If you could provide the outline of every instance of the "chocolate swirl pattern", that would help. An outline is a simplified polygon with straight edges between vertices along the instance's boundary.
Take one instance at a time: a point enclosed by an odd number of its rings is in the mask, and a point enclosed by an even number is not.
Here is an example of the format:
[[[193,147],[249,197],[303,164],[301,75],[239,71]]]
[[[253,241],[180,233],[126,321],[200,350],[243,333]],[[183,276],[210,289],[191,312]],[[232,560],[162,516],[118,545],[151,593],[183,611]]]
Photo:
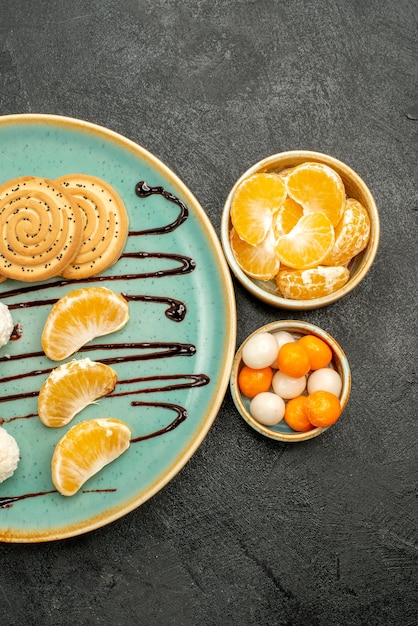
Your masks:
[[[120,256],[125,245],[128,233],[128,216],[123,201],[114,189],[104,181],[96,177],[83,174],[70,174],[54,180],[56,183],[62,185],[67,193],[71,195],[77,203],[83,216],[83,234],[80,248],[73,262],[63,270],[62,277],[69,279],[82,279],[99,274],[114,264]]]
[[[3,184],[0,188],[0,275],[5,277],[27,282],[41,281],[57,275],[73,260],[80,246],[82,231],[82,220],[77,203],[68,195],[63,192],[62,187],[47,179],[36,177],[19,177]]]

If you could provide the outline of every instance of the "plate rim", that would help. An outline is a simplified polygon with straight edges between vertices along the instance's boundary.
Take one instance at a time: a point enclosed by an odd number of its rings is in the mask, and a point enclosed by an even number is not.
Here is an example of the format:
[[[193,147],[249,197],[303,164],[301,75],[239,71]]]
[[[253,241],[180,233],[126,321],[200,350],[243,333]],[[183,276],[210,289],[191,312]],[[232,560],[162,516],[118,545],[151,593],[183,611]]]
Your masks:
[[[123,506],[109,507],[109,513],[105,515],[90,516],[86,521],[73,524],[69,527],[62,525],[58,528],[35,531],[28,530],[4,531],[0,528],[0,542],[11,543],[39,543],[69,538],[82,535],[110,524],[138,508],[164,488],[183,468],[196,452],[205,439],[218,415],[221,405],[228,390],[230,375],[236,347],[237,319],[235,292],[229,266],[225,257],[221,243],[214,226],[196,196],[170,167],[143,146],[116,131],[96,123],[63,115],[40,113],[21,113],[0,115],[0,128],[20,123],[60,125],[68,129],[75,128],[99,135],[129,149],[136,155],[145,159],[165,178],[169,180],[185,200],[188,208],[193,210],[194,216],[198,219],[214,255],[227,308],[224,308],[226,335],[229,340],[224,352],[224,363],[214,395],[197,432],[163,475],[156,479],[140,494],[133,498],[127,500]]]

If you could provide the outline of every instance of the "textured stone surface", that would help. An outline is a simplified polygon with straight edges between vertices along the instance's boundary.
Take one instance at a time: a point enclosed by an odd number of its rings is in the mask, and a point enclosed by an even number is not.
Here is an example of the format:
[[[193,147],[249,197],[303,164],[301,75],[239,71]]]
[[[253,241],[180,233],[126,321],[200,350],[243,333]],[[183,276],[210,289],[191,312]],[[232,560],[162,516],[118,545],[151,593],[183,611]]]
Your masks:
[[[238,344],[257,327],[276,319],[304,319],[327,329],[343,345],[352,366],[354,390],[342,421],[323,437],[301,445],[279,445],[262,438],[238,418],[228,392],[217,420],[199,450],[178,476],[157,496],[123,519],[90,534],[57,543],[34,545],[0,544],[0,623],[10,626],[73,624],[121,626],[133,624],[152,625],[386,626],[416,624],[416,373],[416,156],[418,123],[406,118],[417,105],[416,2],[384,0],[271,1],[267,0],[77,0],[65,3],[58,0],[2,0],[0,27],[0,114],[27,112],[55,113],[85,119],[118,131],[147,148],[173,169],[198,197],[218,233],[223,203],[232,184],[247,167],[267,155],[290,149],[312,149],[332,154],[357,170],[374,193],[381,215],[381,247],[371,273],[352,295],[326,309],[297,314],[276,310],[256,301],[235,283],[238,312]]]

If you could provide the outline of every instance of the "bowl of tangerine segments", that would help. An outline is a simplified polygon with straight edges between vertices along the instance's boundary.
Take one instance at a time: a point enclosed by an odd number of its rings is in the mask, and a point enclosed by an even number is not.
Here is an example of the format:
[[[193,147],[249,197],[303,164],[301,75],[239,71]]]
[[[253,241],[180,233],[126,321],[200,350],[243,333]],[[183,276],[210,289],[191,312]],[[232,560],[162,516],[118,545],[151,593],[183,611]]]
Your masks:
[[[244,287],[255,296],[268,304],[284,309],[307,310],[326,306],[340,299],[353,290],[366,276],[375,258],[379,244],[380,224],[378,212],[373,196],[363,179],[347,165],[333,157],[313,151],[289,151],[270,156],[252,166],[236,182],[226,199],[221,222],[221,239],[225,255],[232,271]]]
[[[347,357],[338,342],[324,330],[308,322],[291,320],[271,322],[253,332],[242,344],[235,355],[230,380],[231,395],[238,411],[247,423],[260,434],[281,442],[299,442],[311,439],[323,433],[340,419],[349,399],[351,387],[351,374]]]

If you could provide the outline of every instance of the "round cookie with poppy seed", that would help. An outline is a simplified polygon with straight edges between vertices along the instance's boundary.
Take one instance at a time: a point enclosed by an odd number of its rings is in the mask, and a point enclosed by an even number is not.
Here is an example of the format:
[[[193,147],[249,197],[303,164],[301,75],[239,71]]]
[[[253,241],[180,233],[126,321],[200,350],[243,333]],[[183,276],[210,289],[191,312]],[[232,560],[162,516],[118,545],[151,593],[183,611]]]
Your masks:
[[[55,183],[61,185],[67,193],[71,195],[77,203],[83,216],[83,229],[82,242],[77,255],[71,264],[65,268],[62,274],[63,278],[80,280],[99,274],[113,265],[119,258],[124,248],[128,234],[129,221],[125,205],[117,192],[111,185],[99,178],[85,174],[69,174],[56,179]]]
[[[73,260],[81,245],[83,221],[79,207],[71,195],[66,193],[62,187],[48,179],[39,177],[23,176],[8,181],[0,186],[0,276],[27,282],[42,281],[61,274],[64,268]]]

